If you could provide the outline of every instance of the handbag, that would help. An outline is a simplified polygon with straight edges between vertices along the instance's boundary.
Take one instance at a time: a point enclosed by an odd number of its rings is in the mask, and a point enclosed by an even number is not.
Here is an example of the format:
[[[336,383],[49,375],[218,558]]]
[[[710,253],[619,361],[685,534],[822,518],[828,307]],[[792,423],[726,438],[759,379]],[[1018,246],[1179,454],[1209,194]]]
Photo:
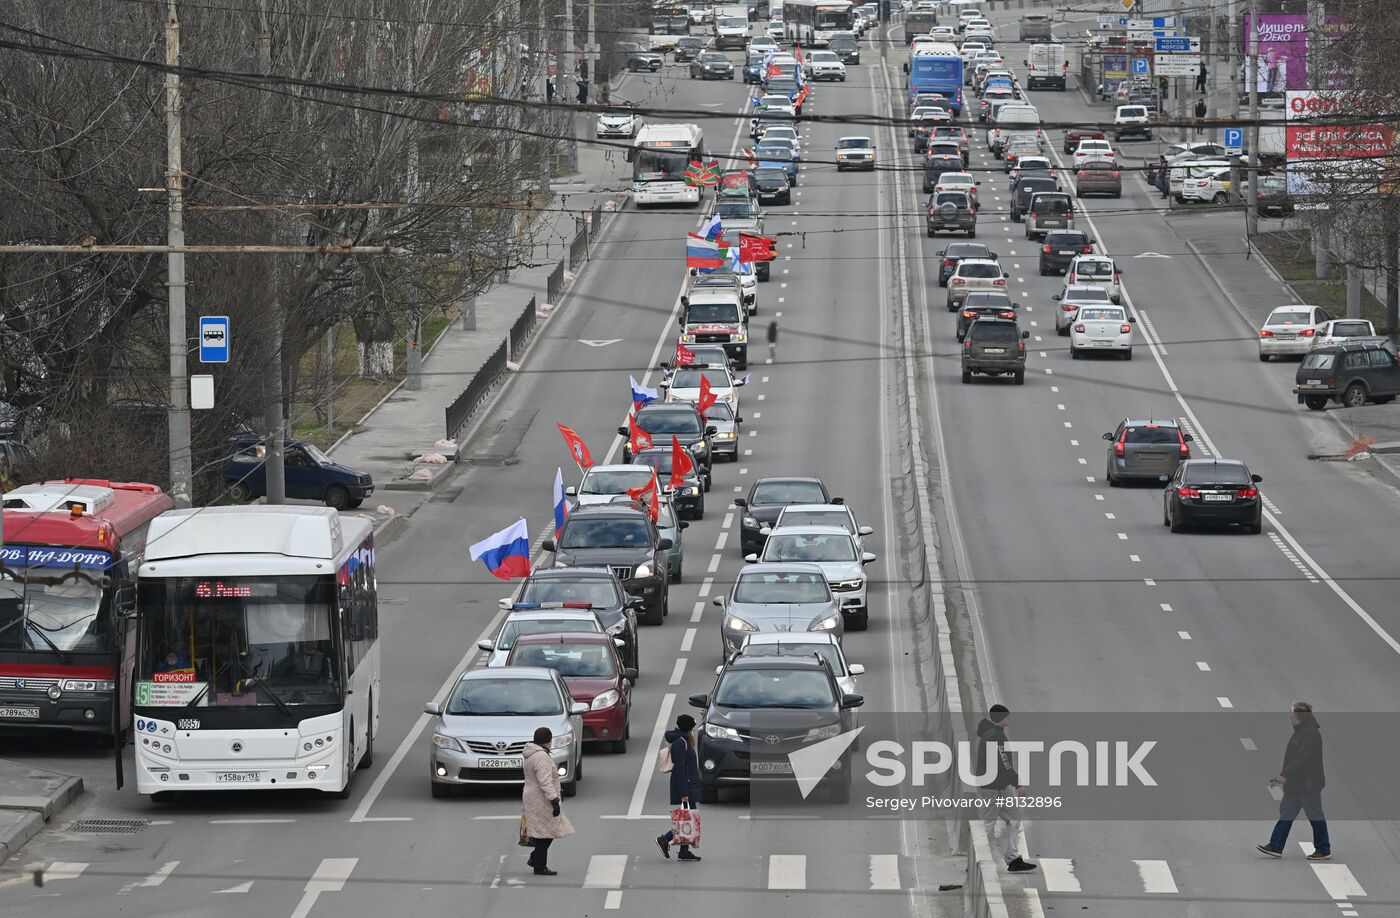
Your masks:
[[[518,844],[521,847],[533,847],[527,831],[527,818],[523,813],[520,818]]]
[[[699,811],[693,808],[687,803],[671,808],[673,843],[695,847],[699,846],[701,831],[701,819]]]
[[[672,772],[674,768],[674,764],[669,744],[665,744],[658,750],[658,768],[660,773],[664,774],[668,774]]]

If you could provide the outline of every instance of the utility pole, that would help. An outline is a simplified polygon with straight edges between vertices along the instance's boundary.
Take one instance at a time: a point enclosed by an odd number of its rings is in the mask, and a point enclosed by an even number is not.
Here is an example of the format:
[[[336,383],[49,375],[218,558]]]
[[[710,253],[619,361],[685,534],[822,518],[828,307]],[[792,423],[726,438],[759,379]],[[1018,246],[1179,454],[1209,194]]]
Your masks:
[[[564,0],[565,11],[563,16],[564,24],[560,40],[556,84],[556,99],[565,105],[565,93],[573,93],[575,84],[573,63],[575,51],[575,25],[573,0]],[[568,171],[572,174],[578,170],[578,112],[573,108],[567,109],[565,141]]]
[[[1241,88],[1238,83],[1241,61],[1236,60],[1235,51],[1240,45],[1240,23],[1238,0],[1229,0],[1228,10],[1229,28],[1229,39],[1224,56],[1224,78],[1231,89],[1229,94],[1231,123],[1237,125],[1240,120],[1240,100]],[[1240,172],[1238,168],[1237,158],[1232,157],[1232,180],[1229,198],[1232,206],[1238,205],[1241,200]],[[1221,75],[1217,68],[1217,79]]]
[[[1259,152],[1259,104],[1258,91],[1259,45],[1259,0],[1250,0],[1249,34],[1249,64],[1247,76],[1249,89],[1249,104],[1251,121],[1249,129],[1246,210],[1247,237],[1252,237],[1258,234],[1258,213],[1257,209]]]
[[[286,500],[284,454],[285,418],[283,407],[282,327],[283,320],[277,281],[278,273],[275,269],[271,272],[272,293],[269,304],[270,315],[266,335],[270,345],[269,365],[263,377],[264,425],[266,431],[265,455],[266,500],[270,504],[284,504]],[[260,0],[257,51],[258,72],[265,77],[271,74],[271,33],[266,0]],[[268,97],[264,96],[263,106]]]
[[[596,45],[596,0],[588,0],[588,25],[586,59],[588,81],[595,87],[601,87],[602,82],[598,75],[599,58]],[[589,93],[589,102],[600,94],[597,90]]]
[[[540,66],[540,101],[548,103],[549,98],[548,86],[550,65],[548,50],[549,34],[545,10],[547,0],[537,0],[537,32],[538,40],[535,47],[535,57]],[[551,153],[552,143],[543,137],[537,137],[535,141],[539,159],[538,190],[541,195],[548,195],[550,191],[551,173]],[[542,110],[545,116],[538,119],[537,124],[544,129],[538,133],[551,133],[553,128],[553,112],[546,106]]]
[[[193,472],[187,360],[189,345],[187,338],[185,261],[183,252],[173,251],[167,255],[169,364],[170,388],[168,416],[169,468],[172,496],[178,507],[191,507]],[[180,29],[176,0],[169,0],[166,33],[166,64],[172,68],[165,78],[167,126],[167,193],[168,221],[167,242],[172,248],[184,246],[183,214],[182,111],[180,78],[177,70],[180,60]]]

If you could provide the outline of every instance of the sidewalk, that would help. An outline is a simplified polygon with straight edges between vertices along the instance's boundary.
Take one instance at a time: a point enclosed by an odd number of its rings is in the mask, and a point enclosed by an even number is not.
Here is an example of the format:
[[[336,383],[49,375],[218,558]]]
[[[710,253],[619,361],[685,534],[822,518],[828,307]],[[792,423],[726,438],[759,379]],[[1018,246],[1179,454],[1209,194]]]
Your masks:
[[[465,330],[456,319],[424,356],[420,389],[412,390],[406,382],[395,388],[328,451],[348,467],[369,472],[375,481],[374,507],[363,508],[374,517],[382,539],[392,538],[438,483],[451,476],[456,456],[454,448],[436,445],[445,438],[445,411],[504,342],[532,296],[536,300],[539,323],[529,341],[536,341],[553,311],[547,296],[550,276],[561,261],[568,263],[571,243],[578,234],[578,219],[602,205],[605,225],[624,200],[617,190],[630,184],[630,165],[607,150],[580,143],[577,173],[553,181],[554,200],[531,224],[532,249],[521,258],[526,266],[510,271],[506,281],[485,291],[475,299],[475,330]],[[434,454],[447,458],[447,463],[415,463],[414,458]],[[573,276],[566,269],[561,300],[565,298]],[[591,119],[580,117],[582,124],[591,131]],[[464,437],[472,429],[469,421],[460,433]],[[508,357],[518,363],[519,353]]]
[[[56,773],[0,758],[0,863],[15,854],[51,820],[82,794],[84,788],[81,778]]]

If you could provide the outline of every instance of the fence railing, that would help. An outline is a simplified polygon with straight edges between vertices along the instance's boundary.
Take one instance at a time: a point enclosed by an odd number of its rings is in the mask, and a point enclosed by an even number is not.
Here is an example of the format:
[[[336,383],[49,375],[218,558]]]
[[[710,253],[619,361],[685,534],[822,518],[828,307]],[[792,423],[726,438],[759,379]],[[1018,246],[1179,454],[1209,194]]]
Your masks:
[[[537,323],[537,297],[532,296],[519,316],[512,325],[509,334],[509,354],[513,360],[518,360],[534,330]]]
[[[505,372],[507,359],[507,342],[503,341],[500,345],[479,369],[456,399],[445,409],[446,435],[447,439],[455,439],[463,428],[471,419],[486,397]]]
[[[546,285],[546,301],[553,304],[558,300],[563,288],[565,265],[562,260],[554,269],[548,277]]]
[[[569,254],[569,263],[570,269],[576,272],[588,258],[588,237],[586,229],[580,229],[570,245]]]

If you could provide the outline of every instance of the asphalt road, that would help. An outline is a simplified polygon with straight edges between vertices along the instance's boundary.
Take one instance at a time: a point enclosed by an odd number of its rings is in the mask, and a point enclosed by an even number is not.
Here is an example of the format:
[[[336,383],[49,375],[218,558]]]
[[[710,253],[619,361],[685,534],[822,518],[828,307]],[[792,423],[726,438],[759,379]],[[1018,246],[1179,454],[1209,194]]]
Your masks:
[[[911,253],[916,305],[928,322],[941,455],[958,547],[946,576],[971,581],[970,624],[990,665],[987,693],[1021,712],[1283,711],[1298,697],[1327,712],[1394,709],[1400,615],[1390,600],[1397,496],[1340,465],[1308,462],[1313,422],[1285,391],[1294,365],[1258,363],[1252,336],[1186,248],[1190,218],[1167,220],[1142,180],[1126,172],[1123,199],[1084,202],[1094,237],[1125,267],[1124,281],[1142,333],[1134,360],[1071,360],[1052,323],[1058,279],[1037,276],[1034,245],[1005,216],[1005,175],[979,142],[972,163],[983,182],[979,237],[1000,253],[1032,335],[1025,387],[989,380],[961,385],[952,322],[929,268],[948,238],[925,239],[912,180],[805,165],[794,205],[769,209],[767,231],[783,233],[772,282],[761,286],[756,332],[777,315],[782,331],[778,363],[755,361],[741,399],[744,456],[717,469],[706,518],[686,530],[686,571],[665,626],[645,629],[629,753],[589,753],[579,795],[566,803],[579,834],[554,846],[555,879],[533,878],[515,841],[518,796],[497,792],[432,801],[427,789],[427,718],[419,712],[467,664],[509,589],[466,560],[466,545],[525,513],[537,535],[549,519],[549,482],[566,457],[554,423],[573,425],[601,457],[627,408],[626,374],[643,375],[674,336],[683,236],[701,214],[627,210],[468,452],[473,461],[382,554],[384,714],[374,762],[349,801],[234,793],[158,806],[103,785],[101,754],[64,746],[35,749],[36,763],[72,762],[97,785],[73,817],[147,821],[130,835],[48,831],[0,872],[0,901],[8,914],[325,915],[668,912],[684,900],[708,911],[791,916],[837,910],[889,916],[957,908],[931,889],[963,878],[927,825],[826,821],[800,833],[789,824],[749,819],[741,801],[706,807],[702,865],[662,861],[649,839],[666,827],[665,785],[655,779],[651,737],[709,683],[720,657],[717,610],[707,604],[741,566],[730,498],[763,474],[818,474],[876,530],[872,629],[846,638],[849,659],[868,666],[860,686],[874,710],[920,709],[912,624],[887,617],[901,577],[885,483],[893,416],[888,399],[889,236],[877,228],[899,226]],[[1335,863],[1304,865],[1296,842],[1310,838],[1301,819],[1285,862],[1264,861],[1253,849],[1271,825],[1274,804],[1262,784],[1279,763],[1262,751],[1257,821],[1037,822],[1027,828],[1028,856],[1044,869],[1022,879],[1027,910],[1132,915],[1315,916],[1348,902],[1363,913],[1393,914],[1400,899],[1400,837],[1388,821],[1334,824]],[[1107,488],[1103,434],[1127,414],[1184,416],[1197,435],[1197,452],[1244,458],[1263,478],[1270,509],[1263,536],[1166,532],[1157,487]],[[620,95],[704,111],[734,111],[747,93],[740,83],[692,83],[674,66],[657,76],[633,77]],[[871,112],[884,81],[870,52],[848,82],[815,89],[814,112]],[[1031,94],[1047,122],[1103,119],[1073,92]],[[816,124],[804,128],[804,152],[821,157],[842,133],[874,131]],[[703,121],[712,152],[744,145],[732,116]],[[50,882],[35,890],[21,868],[48,863]],[[1263,751],[1280,746],[1288,721],[1279,714],[1278,737],[1254,737]]]

